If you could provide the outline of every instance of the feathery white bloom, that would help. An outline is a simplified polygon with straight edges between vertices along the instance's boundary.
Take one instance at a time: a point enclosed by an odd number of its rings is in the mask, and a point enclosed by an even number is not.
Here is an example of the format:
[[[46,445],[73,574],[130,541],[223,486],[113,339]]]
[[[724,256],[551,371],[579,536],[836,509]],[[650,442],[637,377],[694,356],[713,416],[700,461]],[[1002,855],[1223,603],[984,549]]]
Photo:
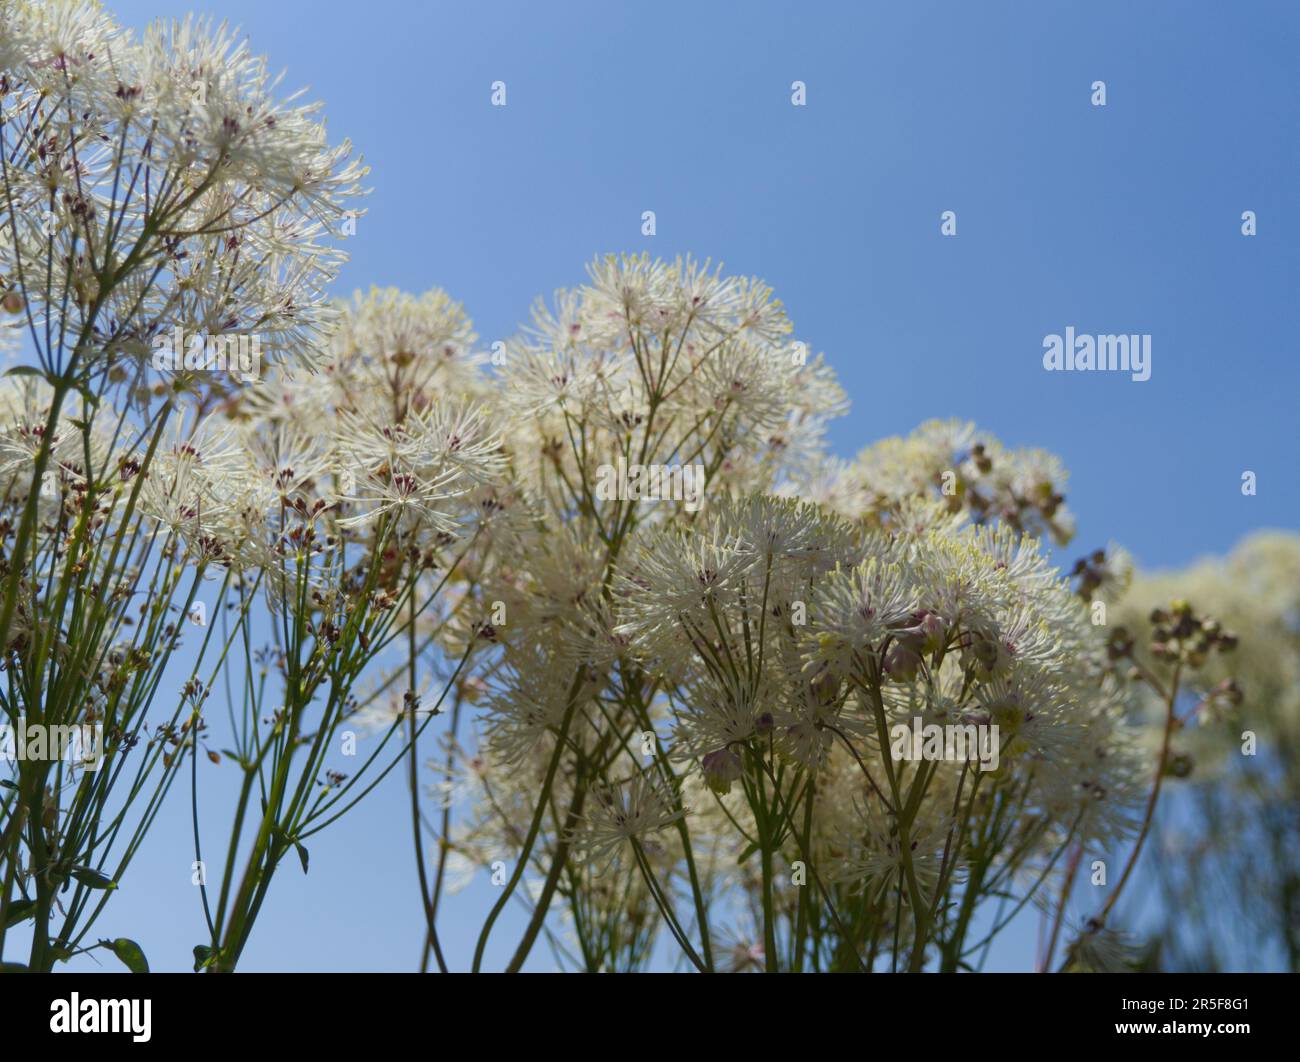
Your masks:
[[[852,801],[853,817],[842,829],[839,839],[843,851],[833,866],[831,877],[835,880],[851,883],[857,888],[867,888],[876,895],[898,888],[906,872],[901,839],[891,816],[870,797],[860,797]],[[908,859],[923,899],[929,901],[937,884],[948,824],[941,815],[932,820],[914,824],[908,838]],[[910,894],[905,886],[900,890],[904,901],[910,904]]]
[[[605,873],[627,845],[634,841],[652,850],[656,845],[654,835],[666,829],[685,814],[685,810],[674,810],[674,800],[646,774],[640,772],[625,784],[594,786],[589,796],[590,803],[579,826],[574,832],[573,842],[579,859],[591,863],[598,873]]]
[[[896,561],[873,556],[853,568],[839,567],[815,588],[811,612],[818,645],[817,657],[846,666],[858,655],[871,654],[879,649],[885,637],[904,624],[917,609],[919,589],[906,569]]]

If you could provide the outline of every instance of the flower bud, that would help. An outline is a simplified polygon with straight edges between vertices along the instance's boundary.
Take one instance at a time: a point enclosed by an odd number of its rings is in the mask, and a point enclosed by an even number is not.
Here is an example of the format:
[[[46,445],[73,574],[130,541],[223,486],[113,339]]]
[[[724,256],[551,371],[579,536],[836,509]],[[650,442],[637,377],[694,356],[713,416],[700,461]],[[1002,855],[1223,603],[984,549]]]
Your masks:
[[[832,705],[838,697],[841,685],[840,676],[829,670],[824,669],[810,680],[810,690],[816,702],[821,705]]]
[[[928,653],[938,652],[947,642],[947,628],[945,622],[938,614],[924,609],[920,614],[916,628],[922,639],[921,651]]]
[[[903,644],[897,644],[890,649],[885,659],[884,668],[892,679],[902,682],[910,681],[915,678],[921,661],[920,657],[914,650]]]
[[[714,792],[720,795],[728,793],[733,783],[740,778],[742,771],[742,762],[740,756],[725,747],[706,754],[702,757],[701,764],[706,784]]]

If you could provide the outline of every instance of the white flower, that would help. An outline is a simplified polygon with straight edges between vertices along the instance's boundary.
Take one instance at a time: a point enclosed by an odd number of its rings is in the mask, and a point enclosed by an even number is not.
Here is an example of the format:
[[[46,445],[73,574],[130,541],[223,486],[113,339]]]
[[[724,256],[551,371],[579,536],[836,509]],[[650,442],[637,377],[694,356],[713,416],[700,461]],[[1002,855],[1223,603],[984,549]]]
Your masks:
[[[838,839],[842,849],[831,869],[831,879],[852,884],[857,889],[867,888],[874,896],[901,886],[903,899],[910,905],[911,898],[905,875],[909,862],[922,898],[928,902],[938,881],[948,824],[943,813],[924,821],[914,822],[908,834],[907,856],[905,860],[901,836],[892,814],[878,806],[878,801],[869,796],[853,799],[853,817],[841,828]]]
[[[593,863],[599,873],[603,873],[629,843],[635,841],[645,846],[654,845],[653,836],[684,816],[684,810],[674,810],[674,800],[658,785],[645,774],[637,774],[628,782],[618,785],[594,786],[589,797],[590,803],[574,836],[574,843],[580,859]]]
[[[918,588],[907,571],[899,562],[873,556],[853,568],[839,567],[815,588],[811,614],[811,626],[818,644],[817,657],[847,666],[860,655],[870,655],[879,649],[885,637],[904,624],[918,607]]]
[[[75,0],[51,0],[41,3],[9,3],[0,8],[0,36],[6,47],[6,197],[15,207],[0,245],[0,276],[28,278],[23,295],[38,327],[32,331],[37,355],[46,365],[65,365],[74,354],[83,369],[112,369],[129,356],[147,365],[152,341],[179,328],[256,335],[267,359],[294,364],[315,360],[334,314],[324,292],[345,256],[327,241],[360,193],[364,167],[349,159],[350,145],[329,146],[315,105],[278,100],[266,64],[223,26],[195,20],[155,23],[138,41],[112,23],[97,4]],[[46,282],[35,266],[49,256],[61,265]],[[88,339],[74,352],[63,346],[84,333]],[[112,251],[117,260],[99,263],[94,257]]]

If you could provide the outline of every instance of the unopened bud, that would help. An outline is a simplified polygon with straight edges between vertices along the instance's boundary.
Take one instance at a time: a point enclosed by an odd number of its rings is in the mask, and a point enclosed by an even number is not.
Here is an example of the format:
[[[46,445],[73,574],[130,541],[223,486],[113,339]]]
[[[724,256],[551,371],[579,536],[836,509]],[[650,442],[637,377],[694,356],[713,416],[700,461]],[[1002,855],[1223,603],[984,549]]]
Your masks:
[[[740,756],[728,749],[724,748],[706,754],[702,757],[701,764],[706,784],[714,792],[720,795],[728,793],[733,783],[739,779],[742,773],[742,762]]]
[[[914,679],[921,661],[920,656],[911,648],[902,644],[897,644],[887,654],[884,665],[884,669],[894,680],[904,682]]]

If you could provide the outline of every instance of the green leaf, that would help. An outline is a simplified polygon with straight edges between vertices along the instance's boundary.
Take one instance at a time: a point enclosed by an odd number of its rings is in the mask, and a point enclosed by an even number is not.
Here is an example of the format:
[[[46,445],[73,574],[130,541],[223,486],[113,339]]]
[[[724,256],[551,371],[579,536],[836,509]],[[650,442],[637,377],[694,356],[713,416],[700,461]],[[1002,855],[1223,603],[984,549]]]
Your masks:
[[[298,841],[294,841],[294,846],[300,860],[304,874],[308,873],[309,854],[307,849]]]
[[[16,783],[8,779],[0,779],[0,786],[11,789],[17,790],[19,787]]]
[[[13,926],[33,915],[36,907],[36,901],[29,899],[20,899],[11,902],[5,919],[6,929]]]
[[[132,973],[145,974],[150,972],[148,962],[139,945],[134,941],[128,938],[118,938],[114,940],[101,942],[112,950],[117,957],[123,962]]]
[[[743,863],[760,849],[758,843],[750,843],[741,853],[738,857],[737,862],[739,864]]]
[[[21,365],[10,368],[3,374],[6,376],[32,376],[44,379],[48,379],[47,374],[38,367]]]
[[[14,962],[0,962],[0,973],[28,973],[29,969],[26,965]]]
[[[100,872],[92,868],[78,865],[71,868],[71,876],[81,884],[89,888],[110,890],[118,888],[117,883]]]
[[[203,945],[196,945],[193,950],[195,960],[193,969],[196,974],[214,962],[217,954],[215,950],[209,946]]]

